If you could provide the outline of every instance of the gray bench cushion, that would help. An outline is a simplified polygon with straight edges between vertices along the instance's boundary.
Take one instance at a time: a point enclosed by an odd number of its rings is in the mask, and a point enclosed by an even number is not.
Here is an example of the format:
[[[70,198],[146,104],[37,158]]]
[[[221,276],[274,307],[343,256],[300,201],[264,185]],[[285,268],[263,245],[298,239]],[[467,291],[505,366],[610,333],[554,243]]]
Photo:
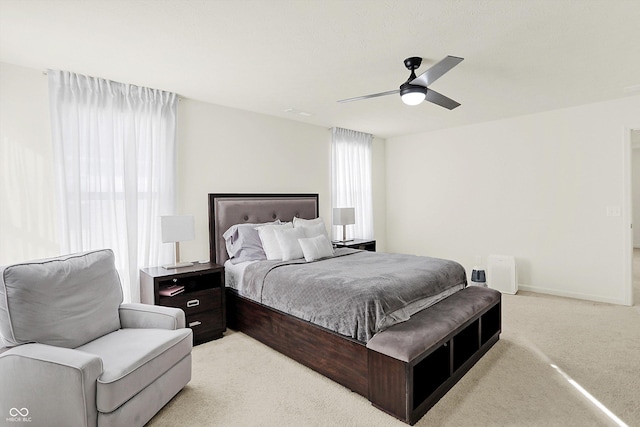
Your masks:
[[[119,278],[114,264],[114,256],[112,250],[99,250],[18,264],[2,268],[0,272],[0,333],[8,346],[12,346],[33,342],[61,347],[74,348],[120,328],[120,322],[118,308],[122,300],[122,291]]]
[[[123,329],[110,333],[76,349],[101,357],[103,365],[103,374],[98,378],[96,402],[98,411],[105,413],[112,412],[149,385],[190,353],[192,348],[192,330],[187,328],[175,330],[151,329]]]
[[[464,289],[454,294],[432,306],[412,316],[408,321],[398,324],[378,333],[365,346],[370,349],[408,363],[422,354],[431,347],[444,339],[455,330],[476,314],[490,307],[501,299],[500,292],[488,288],[472,286]]]

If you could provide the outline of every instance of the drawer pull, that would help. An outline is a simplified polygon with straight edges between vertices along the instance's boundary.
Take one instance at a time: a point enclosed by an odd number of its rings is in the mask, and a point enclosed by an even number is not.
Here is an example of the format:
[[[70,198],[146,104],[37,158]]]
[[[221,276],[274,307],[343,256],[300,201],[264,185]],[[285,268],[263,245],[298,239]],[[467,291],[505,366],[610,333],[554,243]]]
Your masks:
[[[197,299],[192,299],[194,300],[187,301],[186,306],[189,308],[198,306],[200,303],[201,302]]]
[[[193,327],[198,326],[202,324],[200,321],[189,322],[189,327]]]

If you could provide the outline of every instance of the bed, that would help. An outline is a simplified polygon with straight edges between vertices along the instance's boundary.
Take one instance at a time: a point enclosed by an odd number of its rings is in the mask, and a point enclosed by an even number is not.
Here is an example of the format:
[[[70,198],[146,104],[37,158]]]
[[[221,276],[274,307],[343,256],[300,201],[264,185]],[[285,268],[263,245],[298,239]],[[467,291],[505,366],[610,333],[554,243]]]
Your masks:
[[[413,424],[448,391],[499,338],[501,330],[500,294],[487,288],[466,287],[454,286],[429,297],[428,307],[412,306],[410,319],[401,318],[380,327],[362,331],[357,328],[338,332],[331,325],[291,314],[285,305],[277,306],[277,298],[267,301],[247,296],[232,287],[227,287],[227,323],[230,328],[241,331],[367,398],[377,407],[409,424]],[[294,217],[311,220],[318,217],[318,194],[209,194],[210,258],[221,266],[229,259],[223,233],[236,224],[259,224],[274,221],[292,221]],[[343,260],[365,258],[365,254],[348,250],[338,253]],[[288,268],[303,268],[303,262],[286,263]],[[275,279],[274,287],[284,280],[283,276]],[[460,278],[454,280],[459,286]]]

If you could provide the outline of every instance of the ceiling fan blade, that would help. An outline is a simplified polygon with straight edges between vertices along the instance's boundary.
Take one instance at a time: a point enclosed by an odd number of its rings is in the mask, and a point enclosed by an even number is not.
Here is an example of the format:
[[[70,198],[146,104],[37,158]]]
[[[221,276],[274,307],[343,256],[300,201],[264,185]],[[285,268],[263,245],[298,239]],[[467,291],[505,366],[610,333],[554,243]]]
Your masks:
[[[461,104],[429,88],[426,95],[426,100],[433,103],[448,109],[451,110],[461,105]]]
[[[340,100],[336,102],[343,103],[366,99],[395,94],[399,93],[399,89],[395,89],[397,90],[392,90],[390,91],[362,96],[351,98]]]
[[[456,57],[452,56],[448,56],[442,60],[434,65],[423,73],[411,81],[410,84],[419,85],[427,87],[443,75],[461,62],[465,58]]]

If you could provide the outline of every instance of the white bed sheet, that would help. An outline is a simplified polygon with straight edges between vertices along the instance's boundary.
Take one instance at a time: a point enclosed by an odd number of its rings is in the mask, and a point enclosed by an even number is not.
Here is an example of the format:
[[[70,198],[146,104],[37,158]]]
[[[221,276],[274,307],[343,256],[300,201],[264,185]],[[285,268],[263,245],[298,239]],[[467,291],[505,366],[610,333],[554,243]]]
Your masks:
[[[258,261],[249,261],[236,264],[232,264],[229,259],[224,263],[225,271],[225,286],[236,290],[243,295],[244,273],[247,267],[247,266]]]

